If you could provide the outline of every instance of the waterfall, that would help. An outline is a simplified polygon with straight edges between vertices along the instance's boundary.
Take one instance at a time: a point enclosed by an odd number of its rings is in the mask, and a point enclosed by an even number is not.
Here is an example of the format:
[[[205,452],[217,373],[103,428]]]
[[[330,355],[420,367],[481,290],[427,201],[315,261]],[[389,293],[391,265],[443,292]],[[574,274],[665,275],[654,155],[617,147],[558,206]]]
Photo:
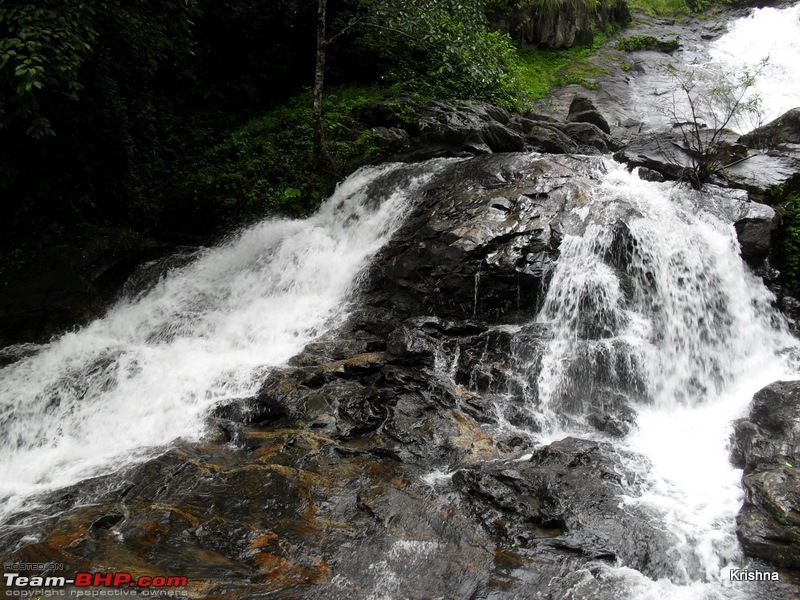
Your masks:
[[[34,354],[0,369],[0,421],[4,434],[0,443],[0,515],[14,510],[32,493],[67,485],[93,474],[111,471],[151,454],[153,447],[163,447],[176,438],[196,439],[202,434],[205,414],[212,405],[255,394],[268,368],[283,363],[312,340],[343,321],[347,311],[347,298],[357,284],[359,273],[402,222],[416,191],[443,163],[436,160],[415,171],[399,165],[364,168],[345,180],[322,208],[308,220],[268,220],[243,231],[222,246],[205,252],[191,264],[172,272],[147,292],[121,300],[106,316],[37,350]],[[397,178],[391,194],[381,199],[371,196],[369,184],[388,174]]]
[[[788,110],[800,106],[800,89],[797,84],[800,79],[800,8],[800,4],[785,8],[767,7],[756,9],[748,16],[733,22],[727,33],[712,43],[709,50],[713,65],[740,73],[743,66],[752,66],[762,59],[768,58],[767,65],[755,82],[754,91],[760,96],[765,122],[773,120]]]
[[[727,448],[732,420],[745,414],[754,391],[777,379],[798,377],[798,344],[771,307],[772,295],[741,261],[732,220],[723,218],[740,199],[736,192],[712,188],[702,193],[675,184],[646,182],[611,161],[588,206],[579,210],[584,224],[563,238],[559,260],[538,321],[549,324],[554,333],[534,374],[539,409],[546,417],[552,432],[563,426],[563,415],[584,415],[594,404],[621,400],[636,410],[636,426],[621,445],[642,459],[631,466],[646,482],[623,501],[645,507],[662,516],[663,526],[681,541],[673,551],[674,569],[669,582],[655,582],[649,587],[629,569],[614,570],[614,576],[629,580],[627,588],[640,590],[629,597],[720,597],[729,569],[741,563],[733,522],[741,503],[740,472],[730,465]],[[686,596],[691,587],[700,596]]]

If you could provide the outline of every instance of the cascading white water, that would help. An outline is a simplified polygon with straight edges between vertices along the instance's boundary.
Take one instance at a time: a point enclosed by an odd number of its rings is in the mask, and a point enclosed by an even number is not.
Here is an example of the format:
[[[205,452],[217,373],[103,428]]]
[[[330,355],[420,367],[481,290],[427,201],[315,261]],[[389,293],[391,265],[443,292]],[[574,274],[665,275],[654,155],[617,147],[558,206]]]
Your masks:
[[[751,67],[768,57],[768,64],[756,80],[754,90],[761,97],[764,121],[773,120],[788,110],[800,106],[800,88],[797,83],[800,79],[800,3],[787,8],[776,8],[768,7],[756,9],[747,17],[732,22],[727,33],[712,43],[709,50],[713,65],[740,72],[744,65]]]
[[[586,405],[611,390],[624,394],[637,411],[637,426],[622,444],[645,460],[631,465],[645,482],[624,501],[651,509],[663,517],[663,526],[681,541],[674,551],[674,568],[670,581],[652,582],[628,569],[617,569],[612,576],[628,580],[629,598],[711,598],[735,596],[739,591],[726,585],[726,571],[740,560],[733,522],[741,503],[740,473],[728,460],[727,443],[732,419],[743,416],[755,390],[779,378],[796,378],[798,342],[785,331],[770,307],[771,295],[741,261],[733,224],[720,218],[737,199],[726,189],[700,193],[683,186],[645,182],[609,160],[607,173],[580,214],[586,228],[564,237],[560,257],[539,320],[551,323],[555,334],[545,352],[537,383],[539,403],[553,422],[559,413],[586,411]]]
[[[223,246],[210,250],[192,264],[168,276],[143,296],[121,301],[105,317],[42,348],[37,354],[0,369],[0,421],[3,431],[0,448],[0,516],[16,509],[29,494],[70,484],[92,474],[115,469],[178,437],[195,438],[202,433],[204,416],[213,404],[255,393],[267,368],[283,363],[314,338],[340,323],[346,314],[346,300],[360,271],[400,224],[415,192],[442,164],[435,161],[396,182],[395,190],[381,201],[369,196],[369,184],[387,173],[405,168],[396,164],[362,169],[343,182],[319,212],[307,220],[269,220],[247,229]]]

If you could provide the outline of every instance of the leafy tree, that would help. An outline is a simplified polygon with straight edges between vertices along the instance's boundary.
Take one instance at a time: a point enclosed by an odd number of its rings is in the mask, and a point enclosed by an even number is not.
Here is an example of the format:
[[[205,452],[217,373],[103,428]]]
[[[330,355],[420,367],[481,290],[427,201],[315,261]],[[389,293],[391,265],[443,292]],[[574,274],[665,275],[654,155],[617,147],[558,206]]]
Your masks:
[[[689,158],[690,165],[684,170],[684,179],[696,188],[700,188],[715,174],[747,158],[747,149],[734,147],[725,141],[730,127],[749,128],[760,123],[762,116],[760,96],[752,92],[758,76],[768,63],[768,59],[764,59],[753,69],[743,68],[736,72],[723,72],[718,75],[713,75],[697,65],[682,72],[671,66],[664,67],[677,83],[677,92],[672,95],[672,104],[667,110],[680,132],[682,139],[681,149]]]
[[[338,12],[333,36],[326,36],[327,0],[317,0],[317,46],[314,85],[314,152],[317,164],[329,167],[330,163],[324,149],[321,111],[326,59],[331,44],[339,37],[348,36],[348,42],[355,47],[362,69],[371,62],[385,84],[394,86],[401,91],[409,91],[431,96],[487,100],[508,106],[514,104],[519,94],[516,72],[517,57],[515,48],[507,35],[490,29],[486,13],[490,0],[364,0],[350,4],[350,10]]]
[[[517,53],[508,35],[490,29],[486,13],[488,2],[484,0],[410,0],[403,2],[388,0],[374,0],[366,20],[369,28],[362,41],[367,55],[375,55],[387,66],[385,76],[389,83],[438,96],[481,99],[508,105],[515,102],[518,92],[514,71]]]
[[[98,35],[94,27],[95,11],[92,6],[69,2],[46,2],[40,3],[8,2],[0,12],[0,84],[5,91],[0,98],[0,128],[7,129],[16,126],[24,126],[28,135],[38,138],[54,134],[47,109],[54,96],[69,102],[75,102],[83,86],[79,78],[80,68],[92,51]]]
[[[169,114],[167,98],[175,97],[188,72],[186,60],[192,50],[190,31],[195,4],[193,0],[145,0],[134,3],[120,3],[107,0],[80,2],[73,0],[6,0],[0,8],[0,193],[9,199],[3,207],[4,220],[16,225],[44,219],[72,217],[87,212],[120,211],[131,161],[147,147],[150,132],[159,128]]]

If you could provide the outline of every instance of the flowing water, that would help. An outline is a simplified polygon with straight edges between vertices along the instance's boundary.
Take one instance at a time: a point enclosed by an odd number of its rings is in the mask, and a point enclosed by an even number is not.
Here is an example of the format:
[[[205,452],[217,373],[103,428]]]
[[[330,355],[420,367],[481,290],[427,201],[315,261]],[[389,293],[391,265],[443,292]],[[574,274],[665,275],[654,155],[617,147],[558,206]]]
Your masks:
[[[768,7],[756,9],[746,18],[739,19],[731,24],[727,33],[711,44],[710,53],[712,64],[737,72],[746,66],[752,68],[762,59],[767,59],[767,65],[756,80],[754,90],[761,98],[764,122],[775,119],[788,110],[800,106],[800,28],[800,4],[785,8]]]
[[[638,459],[627,466],[639,473],[640,483],[620,502],[647,508],[677,540],[672,573],[656,581],[623,565],[599,567],[602,579],[616,590],[613,597],[635,599],[674,599],[759,598],[758,592],[730,584],[726,572],[745,563],[734,534],[734,518],[741,504],[740,472],[730,465],[727,449],[732,420],[744,415],[754,392],[773,380],[798,377],[797,345],[771,307],[772,296],[741,261],[729,207],[742,199],[730,191],[695,192],[681,186],[644,182],[615,163],[598,160],[596,166],[603,172],[588,204],[576,212],[580,226],[566,232],[544,304],[535,321],[554,333],[535,362],[519,346],[510,361],[522,368],[531,409],[544,429],[539,441],[555,439],[577,424],[577,434],[588,435],[579,420],[596,403],[623,401],[635,409],[637,426],[619,444]],[[282,364],[310,341],[342,323],[363,267],[400,225],[418,188],[442,166],[436,161],[417,167],[386,166],[361,170],[344,182],[319,213],[305,221],[273,220],[258,224],[114,307],[103,319],[40,348],[25,347],[25,356],[0,370],[0,517],[18,508],[37,492],[60,487],[146,457],[178,437],[197,439],[210,406],[254,394],[269,368]],[[749,58],[769,53],[771,67],[762,74],[771,112],[797,105],[799,7],[761,10],[735,24],[710,50],[717,63],[738,65],[746,48]],[[404,579],[436,549],[434,543],[398,541],[390,554],[370,567],[375,583],[372,598],[403,598]],[[370,183],[393,170],[400,175],[394,192],[379,201],[369,193]],[[563,592],[564,598],[591,598],[599,575],[588,574]],[[757,37],[780,45],[752,49],[750,21],[760,23]],[[441,357],[442,370],[452,374],[457,357]],[[430,478],[432,486],[449,480],[446,472]],[[481,273],[476,274],[475,311]]]
[[[583,229],[563,239],[560,257],[539,320],[550,324],[556,333],[542,357],[537,382],[539,408],[557,430],[559,414],[586,412],[585,403],[621,394],[637,411],[637,425],[622,445],[642,458],[631,465],[645,483],[624,500],[627,504],[643,506],[662,516],[663,526],[680,540],[672,552],[675,569],[666,581],[652,581],[629,569],[611,570],[607,577],[623,579],[630,598],[690,598],[755,597],[730,586],[728,570],[743,566],[733,524],[741,503],[740,472],[729,463],[728,444],[732,420],[745,415],[753,393],[773,380],[798,377],[798,345],[771,308],[771,295],[740,260],[734,227],[724,217],[737,195],[727,190],[709,190],[701,194],[683,186],[645,182],[610,161],[603,181],[596,189],[588,210],[582,209]]]
[[[349,177],[316,215],[306,220],[269,220],[248,229],[220,247],[206,252],[190,265],[171,273],[150,290],[122,301],[103,318],[34,351],[27,347],[28,356],[0,370],[0,422],[4,434],[0,442],[0,516],[19,507],[30,494],[71,484],[90,475],[108,471],[152,454],[152,448],[163,446],[177,438],[195,439],[202,433],[204,417],[212,405],[254,394],[268,369],[295,355],[311,340],[340,323],[346,315],[347,300],[362,268],[400,225],[416,190],[442,163],[433,162],[404,177],[407,168],[395,165],[364,169]],[[379,201],[368,192],[371,181],[394,170],[398,176],[396,191]]]

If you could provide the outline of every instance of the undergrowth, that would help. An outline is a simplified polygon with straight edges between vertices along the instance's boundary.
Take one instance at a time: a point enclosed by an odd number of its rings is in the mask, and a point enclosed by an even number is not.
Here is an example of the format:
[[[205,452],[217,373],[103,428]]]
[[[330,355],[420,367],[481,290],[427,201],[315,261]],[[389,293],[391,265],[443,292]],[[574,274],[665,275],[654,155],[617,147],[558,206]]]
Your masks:
[[[781,280],[784,291],[788,294],[797,297],[800,293],[800,193],[795,193],[787,196],[777,207],[780,218],[780,225],[778,231],[777,247],[778,267],[781,273]]]
[[[529,101],[539,99],[547,95],[553,87],[571,84],[578,84],[590,89],[597,89],[596,77],[607,71],[590,60],[599,46],[607,39],[607,34],[597,34],[592,46],[576,47],[560,50],[540,50],[532,48],[518,48],[518,63],[516,75],[519,81],[522,92],[519,108],[524,108]]]
[[[215,143],[194,149],[194,156],[175,166],[170,181],[160,189],[144,189],[137,201],[137,222],[161,228],[177,219],[190,219],[193,214],[201,214],[209,230],[221,230],[271,214],[303,216],[313,212],[341,174],[321,172],[315,168],[312,158],[312,99],[309,91],[304,91],[283,104],[235,128]],[[341,87],[331,89],[324,99],[324,121],[329,152],[341,169],[350,169],[353,165],[378,160],[397,150],[376,136],[371,128],[375,126],[402,127],[413,120],[420,97],[396,95],[384,87]]]

